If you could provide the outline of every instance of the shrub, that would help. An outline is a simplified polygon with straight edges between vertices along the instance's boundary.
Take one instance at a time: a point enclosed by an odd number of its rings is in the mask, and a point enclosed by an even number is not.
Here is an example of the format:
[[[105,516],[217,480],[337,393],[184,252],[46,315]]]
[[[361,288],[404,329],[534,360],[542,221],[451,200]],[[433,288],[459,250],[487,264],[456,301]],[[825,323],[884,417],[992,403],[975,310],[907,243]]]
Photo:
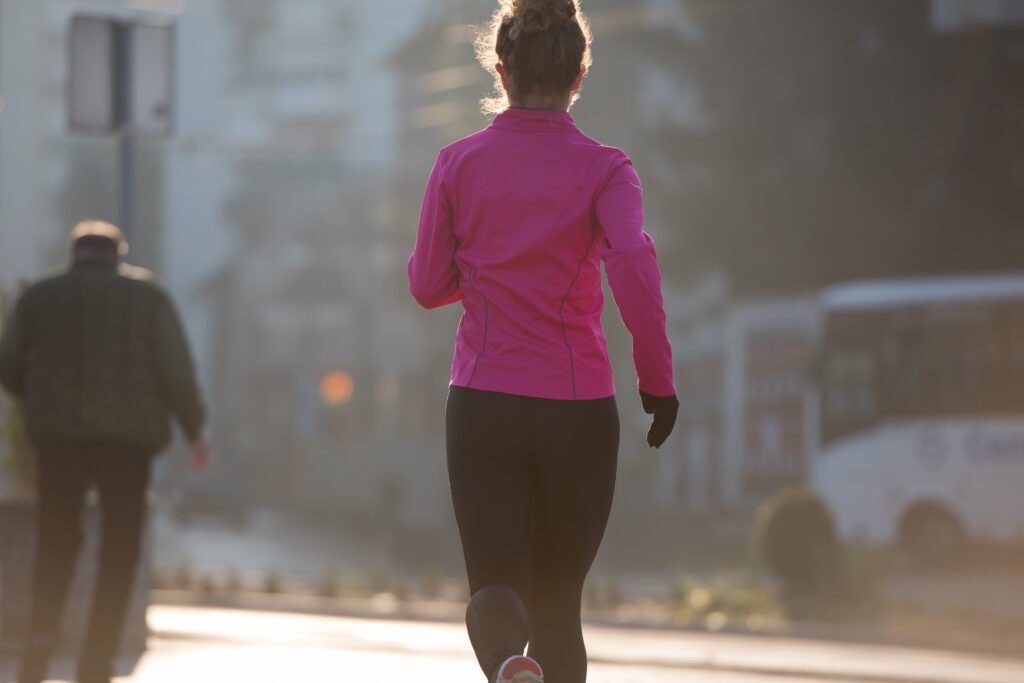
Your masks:
[[[823,502],[811,492],[803,488],[791,488],[780,492],[761,506],[756,517],[754,529],[754,549],[790,594],[812,594],[819,593],[835,585],[841,572],[840,552],[831,515]]]

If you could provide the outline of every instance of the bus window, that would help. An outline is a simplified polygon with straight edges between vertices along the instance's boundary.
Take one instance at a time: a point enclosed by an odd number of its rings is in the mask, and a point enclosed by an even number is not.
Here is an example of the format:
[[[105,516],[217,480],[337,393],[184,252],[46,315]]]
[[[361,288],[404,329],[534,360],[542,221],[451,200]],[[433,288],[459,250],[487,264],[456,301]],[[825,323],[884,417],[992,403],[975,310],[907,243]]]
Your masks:
[[[1014,323],[991,307],[976,304],[973,310],[965,311],[950,307],[939,315],[919,317],[917,327],[905,324],[891,332],[882,345],[880,375],[882,384],[880,412],[889,417],[949,416],[1019,412],[1024,404],[1024,374],[1016,369],[1024,369],[1024,347],[1014,341],[1015,337],[1024,336],[1024,320]]]
[[[821,447],[859,431],[865,431],[886,420],[972,418],[979,416],[1024,416],[1024,277],[1011,280],[981,280],[915,283],[891,283],[891,296],[865,296],[853,306],[853,294],[864,295],[854,287],[835,290],[830,296],[837,308],[825,311],[823,342],[815,378],[822,404],[819,413]]]
[[[825,439],[830,440],[869,427],[876,420],[877,410],[876,387],[876,367],[872,352],[864,350],[837,349],[828,354],[824,361]]]

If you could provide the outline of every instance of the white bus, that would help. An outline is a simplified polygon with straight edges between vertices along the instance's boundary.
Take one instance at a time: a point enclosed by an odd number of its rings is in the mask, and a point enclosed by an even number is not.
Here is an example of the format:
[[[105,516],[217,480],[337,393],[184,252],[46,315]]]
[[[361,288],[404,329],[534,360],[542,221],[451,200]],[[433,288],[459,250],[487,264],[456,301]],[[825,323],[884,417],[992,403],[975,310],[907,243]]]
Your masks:
[[[811,469],[812,488],[828,503],[842,538],[880,544],[900,544],[921,564],[941,564],[954,558],[968,539],[1005,544],[1024,543],[1024,274],[868,282],[834,287],[823,292],[821,357],[817,367],[819,448]]]

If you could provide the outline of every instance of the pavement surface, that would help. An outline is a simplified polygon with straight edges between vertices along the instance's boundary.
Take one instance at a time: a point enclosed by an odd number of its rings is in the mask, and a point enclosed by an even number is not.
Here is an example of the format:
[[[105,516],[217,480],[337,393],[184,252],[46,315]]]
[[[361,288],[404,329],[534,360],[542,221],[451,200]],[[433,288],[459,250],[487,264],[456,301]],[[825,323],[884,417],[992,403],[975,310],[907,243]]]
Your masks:
[[[136,662],[124,662],[117,683],[281,683],[351,681],[372,683],[481,681],[464,629],[459,624],[366,619],[182,606],[152,606],[148,618],[153,631],[148,652]],[[586,634],[591,658],[590,683],[987,683],[1024,683],[1024,659],[1018,660],[922,650],[764,637],[589,627]],[[70,663],[56,662],[51,681],[70,681]],[[0,661],[0,683],[13,681],[13,661]]]
[[[976,613],[1009,619],[1024,620],[1024,571],[1020,567],[1009,570],[982,570],[931,576],[914,575],[890,578],[883,583],[883,598],[893,605],[906,605],[932,611]]]

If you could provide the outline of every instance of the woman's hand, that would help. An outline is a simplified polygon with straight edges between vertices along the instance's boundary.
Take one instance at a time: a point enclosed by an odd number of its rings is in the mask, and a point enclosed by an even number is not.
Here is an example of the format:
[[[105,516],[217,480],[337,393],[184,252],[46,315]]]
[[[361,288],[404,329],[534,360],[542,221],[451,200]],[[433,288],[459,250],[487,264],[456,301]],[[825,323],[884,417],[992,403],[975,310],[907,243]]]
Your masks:
[[[652,425],[647,436],[647,441],[650,447],[659,448],[666,440],[673,430],[676,421],[679,403],[676,396],[659,397],[640,391],[643,408],[646,413],[654,415]]]

